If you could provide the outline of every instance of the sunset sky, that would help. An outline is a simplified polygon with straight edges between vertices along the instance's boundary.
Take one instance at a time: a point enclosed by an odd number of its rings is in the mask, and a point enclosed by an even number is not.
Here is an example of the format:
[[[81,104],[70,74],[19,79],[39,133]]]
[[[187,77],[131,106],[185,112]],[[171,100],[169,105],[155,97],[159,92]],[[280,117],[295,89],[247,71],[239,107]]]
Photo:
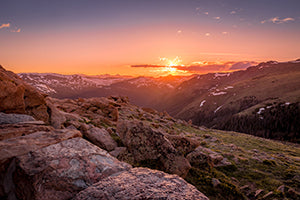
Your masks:
[[[244,68],[257,62],[272,60],[282,61],[293,60],[300,58],[300,0],[180,0],[0,0],[0,64],[7,69],[17,72],[53,72],[67,74],[81,73],[86,74],[92,74],[153,75],[203,73],[215,71],[225,71]]]

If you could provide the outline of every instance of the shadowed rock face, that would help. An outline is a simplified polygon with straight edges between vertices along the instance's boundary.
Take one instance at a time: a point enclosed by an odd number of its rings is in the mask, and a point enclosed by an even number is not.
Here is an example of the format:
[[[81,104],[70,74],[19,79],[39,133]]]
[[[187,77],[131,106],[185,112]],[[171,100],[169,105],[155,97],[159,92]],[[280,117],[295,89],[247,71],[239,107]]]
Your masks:
[[[181,178],[176,175],[171,175],[160,171],[143,168],[133,168],[131,170],[116,174],[104,179],[90,187],[84,190],[77,194],[74,200],[94,200],[99,199],[108,200],[112,199],[125,200],[152,199],[156,200],[161,199],[172,200],[187,199],[208,200],[208,198],[200,192],[193,186],[189,184]]]
[[[72,138],[81,136],[80,132],[76,130],[60,130],[52,131],[49,127],[50,131],[41,131],[18,137],[4,140],[0,142],[0,199],[7,197],[13,198],[15,196],[14,189],[15,187],[12,179],[16,166],[15,161],[15,157],[22,155],[53,144]]]
[[[151,127],[145,125],[141,122],[135,121],[125,121],[118,122],[117,130],[123,143],[127,147],[129,152],[133,155],[135,162],[137,163],[145,161],[156,160],[162,163],[162,169],[167,172],[179,175],[180,176],[185,177],[191,167],[187,159],[182,156],[172,145],[170,141],[166,138],[164,134],[158,131],[153,130]]]
[[[36,91],[36,89],[29,85],[25,83],[15,74],[13,72],[7,71],[0,65],[0,112],[11,113],[28,114],[34,117],[35,119],[45,121],[43,122],[48,122],[49,116],[47,112],[47,108],[45,100],[43,95]]]
[[[128,170],[132,167],[129,164],[118,161],[117,159],[109,155],[106,151],[101,149],[85,140],[81,138],[75,138],[28,153],[28,154],[16,157],[16,172],[14,176],[14,182],[16,185],[16,193],[18,198],[26,197],[28,199],[39,199],[43,200],[52,199],[68,199],[75,195],[76,193],[101,180],[113,174],[121,171]]]

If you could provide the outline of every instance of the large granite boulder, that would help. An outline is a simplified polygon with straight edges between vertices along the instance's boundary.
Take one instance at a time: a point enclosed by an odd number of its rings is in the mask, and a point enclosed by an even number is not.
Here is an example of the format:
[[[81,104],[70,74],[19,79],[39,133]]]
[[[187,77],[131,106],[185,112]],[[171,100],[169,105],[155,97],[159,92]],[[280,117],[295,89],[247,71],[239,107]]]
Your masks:
[[[127,148],[129,152],[133,155],[134,159],[137,164],[145,162],[147,163],[152,162],[159,163],[159,169],[174,174],[185,177],[191,167],[187,159],[182,156],[172,145],[170,141],[167,139],[163,133],[153,129],[142,122],[136,121],[120,121],[117,125],[117,131],[123,143]]]
[[[7,71],[0,65],[0,112],[9,113],[29,114],[35,118],[35,119],[45,121],[43,122],[48,122],[49,116],[48,116],[46,103],[43,95],[39,93],[36,89],[29,85],[25,83],[15,74],[13,72]]]
[[[101,149],[85,140],[81,138],[75,138],[34,151],[16,158],[16,169],[13,180],[15,185],[17,198],[24,199],[39,199],[43,200],[58,199],[69,199],[80,191],[101,180],[111,175],[132,168],[129,164],[118,161],[117,159],[109,155],[106,151]]]
[[[195,199],[200,200],[209,200],[206,196],[200,192],[193,186],[189,184],[183,179],[176,175],[171,175],[160,171],[143,168],[133,168],[131,170],[116,174],[104,179],[97,183],[91,186],[77,194],[74,200],[96,200],[100,199],[105,200],[110,200],[114,199],[123,200],[138,200],[142,199],[163,200],[161,199],[170,200]]]
[[[27,154],[41,148],[69,139],[76,137],[80,137],[82,136],[80,132],[76,130],[69,130],[65,130],[45,131],[41,131],[37,132],[27,135],[0,141],[0,199],[4,199],[9,197],[13,199],[14,193],[14,189],[15,187],[12,181],[12,175],[16,167],[15,162],[15,157],[22,155]]]
[[[117,143],[113,140],[109,133],[104,129],[102,129],[95,127],[88,130],[84,133],[84,136],[91,142],[99,147],[108,151],[112,151],[113,150],[117,147]]]

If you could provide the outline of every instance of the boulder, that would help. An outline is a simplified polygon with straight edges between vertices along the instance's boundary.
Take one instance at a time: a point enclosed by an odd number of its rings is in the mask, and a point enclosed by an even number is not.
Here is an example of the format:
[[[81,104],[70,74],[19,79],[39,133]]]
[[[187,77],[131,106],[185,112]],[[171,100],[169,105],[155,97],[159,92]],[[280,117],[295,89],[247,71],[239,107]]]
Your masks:
[[[37,124],[27,123],[20,123],[18,124],[6,124],[0,125],[0,141],[16,137],[28,135],[39,131],[54,131],[54,128],[50,126],[41,125]],[[37,122],[41,122],[39,121],[34,121]]]
[[[125,147],[117,147],[112,151],[108,153],[114,157],[118,158],[119,155],[126,152],[127,150],[127,148]]]
[[[49,109],[49,121],[50,123],[53,127],[58,129],[63,127],[64,122],[65,124],[66,118],[62,112],[58,109],[56,107],[53,103],[53,99],[48,97],[47,99],[46,97],[46,102]]]
[[[34,151],[16,158],[16,169],[13,178],[16,190],[16,197],[19,198],[48,200],[53,199],[70,199],[80,191],[109,176],[114,174],[132,168],[129,164],[118,161],[117,159],[109,155],[106,151],[101,149],[85,140],[81,138],[74,138]]]
[[[11,198],[13,198],[14,194],[14,190],[15,186],[12,182],[12,177],[16,166],[15,161],[15,157],[20,155],[29,154],[34,151],[47,146],[72,138],[77,137],[81,137],[81,133],[79,131],[71,130],[57,130],[53,131],[42,131],[23,136],[0,141],[0,199],[13,195]]]
[[[222,183],[217,179],[215,178],[212,178],[212,183],[213,187],[216,187]]]
[[[75,196],[72,200],[94,200],[103,199],[107,200],[111,199],[126,200],[150,199],[157,200],[161,199],[172,200],[190,199],[205,200],[209,200],[206,196],[200,192],[193,186],[189,184],[183,179],[176,175],[171,175],[160,171],[143,168],[133,168],[133,169],[116,174],[104,179],[82,191]]]
[[[54,144],[71,138],[80,137],[82,136],[80,132],[76,130],[64,129],[60,129],[62,130],[56,130],[48,132],[49,131],[41,131],[37,132],[27,135],[0,141],[0,164],[1,164],[7,159],[20,155],[28,153],[28,152],[36,150],[40,148]]]
[[[211,157],[209,157],[209,155],[201,150],[201,148],[196,148],[193,152],[189,153],[186,157],[192,166],[199,168],[208,167],[212,167],[213,165],[213,163]]]
[[[187,158],[192,165],[196,167],[198,166],[208,165],[206,164],[216,167],[221,167],[231,165],[233,164],[227,160],[229,159],[223,157],[222,155],[207,148],[200,146],[194,150],[194,151],[187,155]]]
[[[166,137],[171,143],[182,155],[186,155],[191,152],[197,147],[200,145],[200,141],[199,143],[197,140],[190,138],[178,135],[166,135]]]
[[[123,143],[127,148],[129,152],[133,155],[134,159],[137,164],[142,163],[152,162],[154,165],[158,165],[160,169],[169,173],[176,174],[180,176],[185,177],[191,167],[187,159],[182,156],[172,145],[162,132],[155,130],[148,126],[143,124],[143,122],[135,121],[120,121],[117,125],[117,131]]]
[[[99,147],[108,151],[111,151],[117,147],[117,143],[113,140],[109,133],[104,129],[102,129],[95,127],[88,130],[84,133],[84,136],[91,142]]]
[[[15,74],[13,72],[7,71],[0,65],[0,112],[9,113],[28,114],[34,117],[35,119],[45,121],[43,122],[48,122],[49,116],[47,112],[47,108],[44,96],[37,91],[36,89],[29,85],[24,82]]]
[[[14,124],[22,122],[35,121],[35,119],[31,116],[23,114],[10,114],[0,113],[0,125],[3,124]]]

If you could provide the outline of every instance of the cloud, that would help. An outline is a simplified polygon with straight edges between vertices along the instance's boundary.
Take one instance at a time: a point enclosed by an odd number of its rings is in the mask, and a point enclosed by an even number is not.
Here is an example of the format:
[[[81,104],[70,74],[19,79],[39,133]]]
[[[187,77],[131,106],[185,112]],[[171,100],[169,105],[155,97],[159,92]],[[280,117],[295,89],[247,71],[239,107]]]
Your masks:
[[[138,68],[161,68],[166,66],[163,65],[155,65],[147,64],[143,64],[141,65],[131,65],[131,67]]]
[[[251,66],[258,64],[257,62],[251,61],[245,61],[241,62],[238,62],[233,64],[229,69],[230,70],[245,69]]]
[[[258,64],[257,62],[251,61],[243,61],[239,62],[229,61],[227,62],[194,62],[189,65],[185,65],[173,66],[171,67],[185,72],[194,73],[208,73],[229,71],[245,69],[251,66]],[[146,64],[144,65],[131,65],[131,67],[154,68],[164,68],[167,66],[163,65],[150,65]]]
[[[222,18],[220,17],[214,17],[214,19],[219,20]]]
[[[236,14],[236,11],[231,11],[230,14]]]
[[[13,30],[10,31],[13,32],[20,33],[21,31],[20,27],[19,29]]]
[[[224,35],[227,35],[229,33],[225,31],[221,33]]]
[[[205,36],[209,37],[210,35],[210,33],[206,33]]]
[[[177,33],[180,34],[182,33],[182,30],[178,30]]]
[[[204,12],[205,16],[206,15],[210,14],[208,12]]]
[[[10,27],[10,23],[6,23],[8,24],[2,24],[0,25],[0,29],[5,28],[6,28]]]
[[[294,21],[295,21],[295,19],[290,17],[285,18],[281,19],[279,17],[275,17],[273,18],[269,18],[271,19],[261,21],[261,24],[263,24],[267,22],[271,22],[275,24],[280,24],[289,22]]]

